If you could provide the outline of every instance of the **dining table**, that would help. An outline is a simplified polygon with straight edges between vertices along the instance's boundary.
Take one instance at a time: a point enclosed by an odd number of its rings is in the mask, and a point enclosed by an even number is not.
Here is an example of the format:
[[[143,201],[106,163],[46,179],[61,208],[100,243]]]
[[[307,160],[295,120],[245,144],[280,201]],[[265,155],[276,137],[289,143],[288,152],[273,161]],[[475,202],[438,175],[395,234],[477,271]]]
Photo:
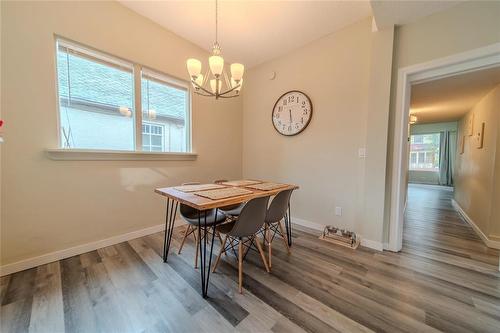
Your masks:
[[[192,207],[198,211],[198,239],[204,239],[205,241],[199,242],[200,262],[201,291],[203,298],[208,297],[208,288],[214,241],[215,231],[213,231],[208,255],[208,266],[207,263],[207,243],[209,240],[207,237],[207,212],[215,209],[215,217],[220,208],[247,202],[255,198],[267,196],[274,196],[280,192],[286,190],[295,190],[299,188],[297,185],[250,179],[223,182],[215,184],[199,184],[183,185],[154,189],[156,193],[166,198],[165,231],[163,249],[163,261],[168,263],[168,256],[172,238],[174,226],[179,204],[183,204]],[[292,232],[291,209],[289,203],[285,221],[286,235],[289,246],[292,246]]]

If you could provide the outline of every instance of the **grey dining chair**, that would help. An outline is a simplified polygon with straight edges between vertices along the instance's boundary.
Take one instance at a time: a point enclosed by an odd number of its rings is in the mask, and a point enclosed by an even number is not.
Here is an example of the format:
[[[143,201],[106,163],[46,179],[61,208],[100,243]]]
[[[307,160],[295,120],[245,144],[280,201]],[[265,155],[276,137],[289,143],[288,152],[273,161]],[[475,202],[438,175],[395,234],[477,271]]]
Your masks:
[[[181,203],[179,207],[179,212],[181,217],[187,222],[187,226],[182,239],[178,252],[180,254],[184,245],[185,241],[188,236],[192,234],[194,238],[195,242],[195,254],[194,267],[198,269],[199,244],[200,240],[197,236],[198,224],[198,217],[201,212],[187,205]],[[217,211],[217,216],[215,216],[216,210],[212,209],[207,212],[207,219],[206,223],[207,229],[213,228],[212,232],[216,232],[216,234],[221,242],[222,244],[222,239],[219,233],[215,231],[214,226],[223,222],[226,221],[226,216],[222,211]],[[199,185],[199,182],[191,182],[189,183],[184,183],[181,185]],[[210,233],[208,229],[206,233],[200,233],[203,239],[204,234],[209,235]],[[208,239],[208,235],[204,240],[206,241]],[[204,220],[204,214],[203,217]]]
[[[268,264],[271,269],[272,266],[272,242],[277,235],[282,239],[288,254],[291,254],[286,235],[283,227],[282,222],[286,215],[293,189],[280,191],[274,198],[268,208],[265,219],[264,230],[263,229],[265,243],[268,249]]]
[[[238,251],[239,292],[242,293],[243,271],[243,247],[247,248],[245,253],[250,250],[253,243],[257,246],[261,258],[267,272],[269,272],[269,268],[267,264],[260,240],[256,239],[256,234],[262,227],[266,213],[269,197],[261,197],[250,200],[243,208],[241,214],[232,221],[215,227],[220,233],[226,235],[219,253],[213,267],[212,272],[215,272],[222,254],[230,250],[234,250],[237,245]],[[230,243],[226,246],[228,239]]]
[[[238,216],[241,212],[242,208],[244,207],[245,203],[240,203],[242,204],[235,204],[226,206],[219,208],[225,215],[230,216]],[[219,179],[214,181],[215,184],[219,184],[229,181],[225,179]]]

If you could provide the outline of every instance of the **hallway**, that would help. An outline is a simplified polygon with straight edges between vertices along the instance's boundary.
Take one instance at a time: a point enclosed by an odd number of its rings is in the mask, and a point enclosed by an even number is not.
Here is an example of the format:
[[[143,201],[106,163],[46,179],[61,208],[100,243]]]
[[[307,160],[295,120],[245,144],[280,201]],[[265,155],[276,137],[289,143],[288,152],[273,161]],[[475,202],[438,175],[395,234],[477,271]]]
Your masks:
[[[402,254],[423,258],[433,261],[447,263],[450,268],[454,266],[488,274],[493,273],[498,273],[499,251],[487,247],[468,224],[462,218],[452,205],[453,189],[444,187],[410,184],[408,190],[408,197],[405,222]]]

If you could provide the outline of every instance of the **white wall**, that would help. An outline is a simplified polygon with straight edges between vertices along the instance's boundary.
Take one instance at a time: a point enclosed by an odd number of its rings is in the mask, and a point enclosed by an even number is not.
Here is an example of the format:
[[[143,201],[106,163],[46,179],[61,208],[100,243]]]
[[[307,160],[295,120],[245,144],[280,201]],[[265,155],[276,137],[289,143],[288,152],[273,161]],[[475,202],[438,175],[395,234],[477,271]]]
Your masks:
[[[57,148],[57,114],[54,33],[179,78],[187,78],[185,60],[191,56],[207,60],[208,54],[196,46],[167,31],[151,21],[114,2],[3,2],[1,4],[1,97],[2,116],[5,121],[1,161],[1,265],[51,252],[164,223],[164,200],[152,192],[155,187],[166,186],[194,180],[211,181],[217,178],[241,178],[241,99],[215,102],[201,97],[193,97],[193,150],[199,154],[197,161],[170,162],[146,161],[52,161],[44,156],[45,148]]]
[[[256,178],[265,178],[298,184],[300,188],[293,196],[292,215],[300,219],[324,225],[331,224],[352,229],[381,246],[383,221],[383,200],[385,168],[385,157],[387,124],[393,29],[376,33],[371,32],[371,17],[307,45],[285,56],[251,69],[246,75],[244,92],[243,153],[243,177]],[[273,105],[280,96],[290,90],[301,90],[309,96],[313,105],[312,119],[307,129],[297,136],[287,137],[278,134],[273,127],[271,117]],[[368,158],[358,158],[358,147],[368,147]],[[343,208],[343,214],[340,218],[334,214],[336,205]],[[369,162],[373,167],[373,174],[365,178]],[[273,80],[268,79],[274,70],[277,77]]]

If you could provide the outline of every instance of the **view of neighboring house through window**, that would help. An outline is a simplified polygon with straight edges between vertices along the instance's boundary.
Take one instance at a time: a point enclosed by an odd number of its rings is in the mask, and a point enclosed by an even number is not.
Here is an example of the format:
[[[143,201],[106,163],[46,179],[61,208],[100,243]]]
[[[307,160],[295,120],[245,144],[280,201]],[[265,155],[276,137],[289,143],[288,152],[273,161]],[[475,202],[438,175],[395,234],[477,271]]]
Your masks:
[[[188,91],[186,87],[176,86],[174,82],[158,73],[143,68],[141,81],[142,109],[142,144],[143,150],[150,151],[171,151],[182,152],[186,151],[186,124],[188,105]]]
[[[61,148],[76,149],[141,151],[160,152],[185,152],[189,151],[189,92],[187,83],[177,81],[159,73],[144,69],[139,66],[105,54],[82,47],[73,43],[57,39],[57,62],[60,144]],[[141,110],[135,110],[135,101],[138,97],[133,81],[140,82]],[[142,133],[136,133],[136,129],[142,128]]]
[[[410,170],[425,171],[439,171],[439,159],[440,137],[440,133],[433,133],[431,134],[421,134],[411,135],[410,142],[409,167]]]

